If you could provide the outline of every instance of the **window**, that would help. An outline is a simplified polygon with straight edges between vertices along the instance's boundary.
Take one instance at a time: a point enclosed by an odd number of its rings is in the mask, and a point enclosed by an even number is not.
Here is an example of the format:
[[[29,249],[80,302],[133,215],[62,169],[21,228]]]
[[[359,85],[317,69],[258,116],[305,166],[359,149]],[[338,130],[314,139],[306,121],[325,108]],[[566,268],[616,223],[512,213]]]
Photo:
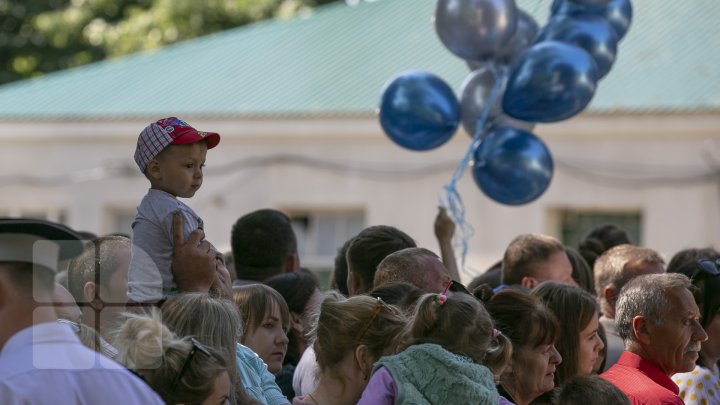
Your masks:
[[[568,209],[559,211],[561,241],[563,244],[576,247],[579,243],[591,229],[597,226],[607,224],[612,224],[617,226],[625,231],[633,242],[642,246],[642,236],[641,232],[642,224],[642,214],[638,211],[605,211],[583,210],[572,210]]]
[[[315,272],[320,277],[324,288],[328,286],[329,279],[334,267],[334,260],[338,249],[350,238],[354,236],[364,228],[364,212],[360,210],[297,210],[289,209],[284,211],[290,216],[292,225],[298,240],[298,253],[301,259],[301,265]]]

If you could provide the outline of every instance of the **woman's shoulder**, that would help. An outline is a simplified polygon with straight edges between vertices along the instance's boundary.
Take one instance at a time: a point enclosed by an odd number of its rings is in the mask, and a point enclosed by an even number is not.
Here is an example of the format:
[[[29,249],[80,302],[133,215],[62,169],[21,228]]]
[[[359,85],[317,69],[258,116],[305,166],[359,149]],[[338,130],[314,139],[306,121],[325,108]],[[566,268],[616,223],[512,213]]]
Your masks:
[[[705,380],[706,381],[716,381],[720,380],[720,376],[718,375],[717,370],[713,370],[702,366],[696,365],[692,371],[683,373],[678,373],[673,375],[672,379],[678,386],[687,385],[688,381],[696,382]]]
[[[699,400],[704,399],[710,403],[719,403],[720,399],[720,377],[715,370],[699,366],[696,366],[692,371],[684,373],[680,373],[673,375],[672,379],[677,385],[679,389],[679,396],[684,399],[687,397],[694,397]]]

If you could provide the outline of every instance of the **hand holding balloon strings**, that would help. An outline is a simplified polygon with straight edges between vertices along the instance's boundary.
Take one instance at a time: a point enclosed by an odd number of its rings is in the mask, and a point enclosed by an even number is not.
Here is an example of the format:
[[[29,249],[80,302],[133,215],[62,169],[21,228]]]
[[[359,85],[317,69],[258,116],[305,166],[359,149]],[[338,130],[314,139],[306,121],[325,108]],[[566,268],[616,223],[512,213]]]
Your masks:
[[[453,245],[460,254],[460,269],[465,272],[465,260],[468,249],[468,241],[475,233],[474,228],[465,219],[465,207],[461,197],[456,187],[457,183],[463,175],[466,169],[470,164],[475,151],[483,141],[485,130],[485,125],[491,108],[496,98],[499,97],[503,81],[493,64],[489,63],[488,68],[496,78],[495,83],[485,104],[482,113],[478,119],[474,135],[471,144],[463,158],[456,168],[450,182],[443,186],[445,192],[444,196],[440,197],[440,205],[446,208],[449,214],[455,223],[458,231],[455,234]]]

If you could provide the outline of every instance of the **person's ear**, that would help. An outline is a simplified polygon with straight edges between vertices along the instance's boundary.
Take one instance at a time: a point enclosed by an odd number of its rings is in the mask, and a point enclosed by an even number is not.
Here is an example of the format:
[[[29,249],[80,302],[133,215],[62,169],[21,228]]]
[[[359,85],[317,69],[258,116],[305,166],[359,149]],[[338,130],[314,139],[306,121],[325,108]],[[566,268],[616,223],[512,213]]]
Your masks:
[[[85,301],[95,310],[100,310],[104,308],[104,303],[99,295],[99,286],[91,281],[87,281],[83,287],[83,293]]]
[[[282,273],[290,273],[299,271],[300,267],[299,255],[295,252],[289,255],[286,259]]]
[[[290,327],[291,329],[296,331],[301,337],[304,333],[303,327],[302,316],[292,311],[290,311]]]
[[[521,281],[521,285],[526,288],[531,289],[535,287],[538,283],[537,279],[533,277],[529,276],[524,276]]]
[[[366,345],[358,345],[355,350],[355,359],[361,373],[364,381],[367,381],[372,371],[374,361]]]
[[[652,339],[652,335],[651,330],[653,322],[643,316],[638,315],[633,318],[632,323],[633,334],[635,335],[635,339],[640,343],[644,345],[649,345]]]
[[[618,293],[614,285],[607,285],[603,290],[603,295],[606,301],[610,307],[614,310],[618,297]]]
[[[162,176],[161,175],[160,165],[158,160],[156,159],[151,159],[148,163],[146,167],[146,172],[148,176],[149,177],[154,180],[160,180]]]
[[[507,365],[505,367],[502,371],[499,376],[495,377],[499,380],[504,380],[502,379],[512,378],[513,372],[513,363],[512,356],[508,361]]]

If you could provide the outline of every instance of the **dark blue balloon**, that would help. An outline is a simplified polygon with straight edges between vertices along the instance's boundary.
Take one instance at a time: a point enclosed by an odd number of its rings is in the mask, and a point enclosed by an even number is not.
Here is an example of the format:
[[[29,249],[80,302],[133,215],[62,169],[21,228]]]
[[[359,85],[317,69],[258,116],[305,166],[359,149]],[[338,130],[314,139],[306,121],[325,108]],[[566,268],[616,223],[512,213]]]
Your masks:
[[[383,90],[380,105],[380,122],[383,129],[394,142],[401,146],[412,150],[421,151],[437,148],[449,140],[456,131],[460,122],[460,108],[456,97],[452,89],[440,78],[430,73],[421,71],[408,71],[400,74],[390,81]]]
[[[547,189],[552,179],[554,168],[553,161],[549,150],[542,140],[530,132],[510,127],[499,127],[491,131],[475,152],[472,171],[475,182],[486,195],[497,202],[508,205],[519,205],[528,203],[540,197]]]
[[[608,21],[615,31],[618,41],[623,38],[630,26],[632,19],[633,12],[630,0],[611,0],[608,2],[599,1],[595,2],[589,1],[584,1],[585,5],[581,5],[579,1],[561,0],[554,0],[551,9],[551,14],[556,15],[568,15],[572,16],[583,15],[596,15],[602,17]],[[593,3],[597,5],[589,5]]]
[[[503,109],[506,114],[521,121],[538,122],[555,122],[569,118],[583,110],[592,99],[597,85],[598,71],[595,61],[585,50],[575,45],[557,41],[546,41],[534,45],[525,52],[513,66],[503,98]]]
[[[613,29],[604,18],[594,15],[579,15],[575,16],[562,15],[553,17],[541,31],[535,42],[551,40],[556,40],[578,45],[587,51],[594,59],[598,68],[598,78],[604,77],[609,71],[614,63],[617,52],[617,37]]]

